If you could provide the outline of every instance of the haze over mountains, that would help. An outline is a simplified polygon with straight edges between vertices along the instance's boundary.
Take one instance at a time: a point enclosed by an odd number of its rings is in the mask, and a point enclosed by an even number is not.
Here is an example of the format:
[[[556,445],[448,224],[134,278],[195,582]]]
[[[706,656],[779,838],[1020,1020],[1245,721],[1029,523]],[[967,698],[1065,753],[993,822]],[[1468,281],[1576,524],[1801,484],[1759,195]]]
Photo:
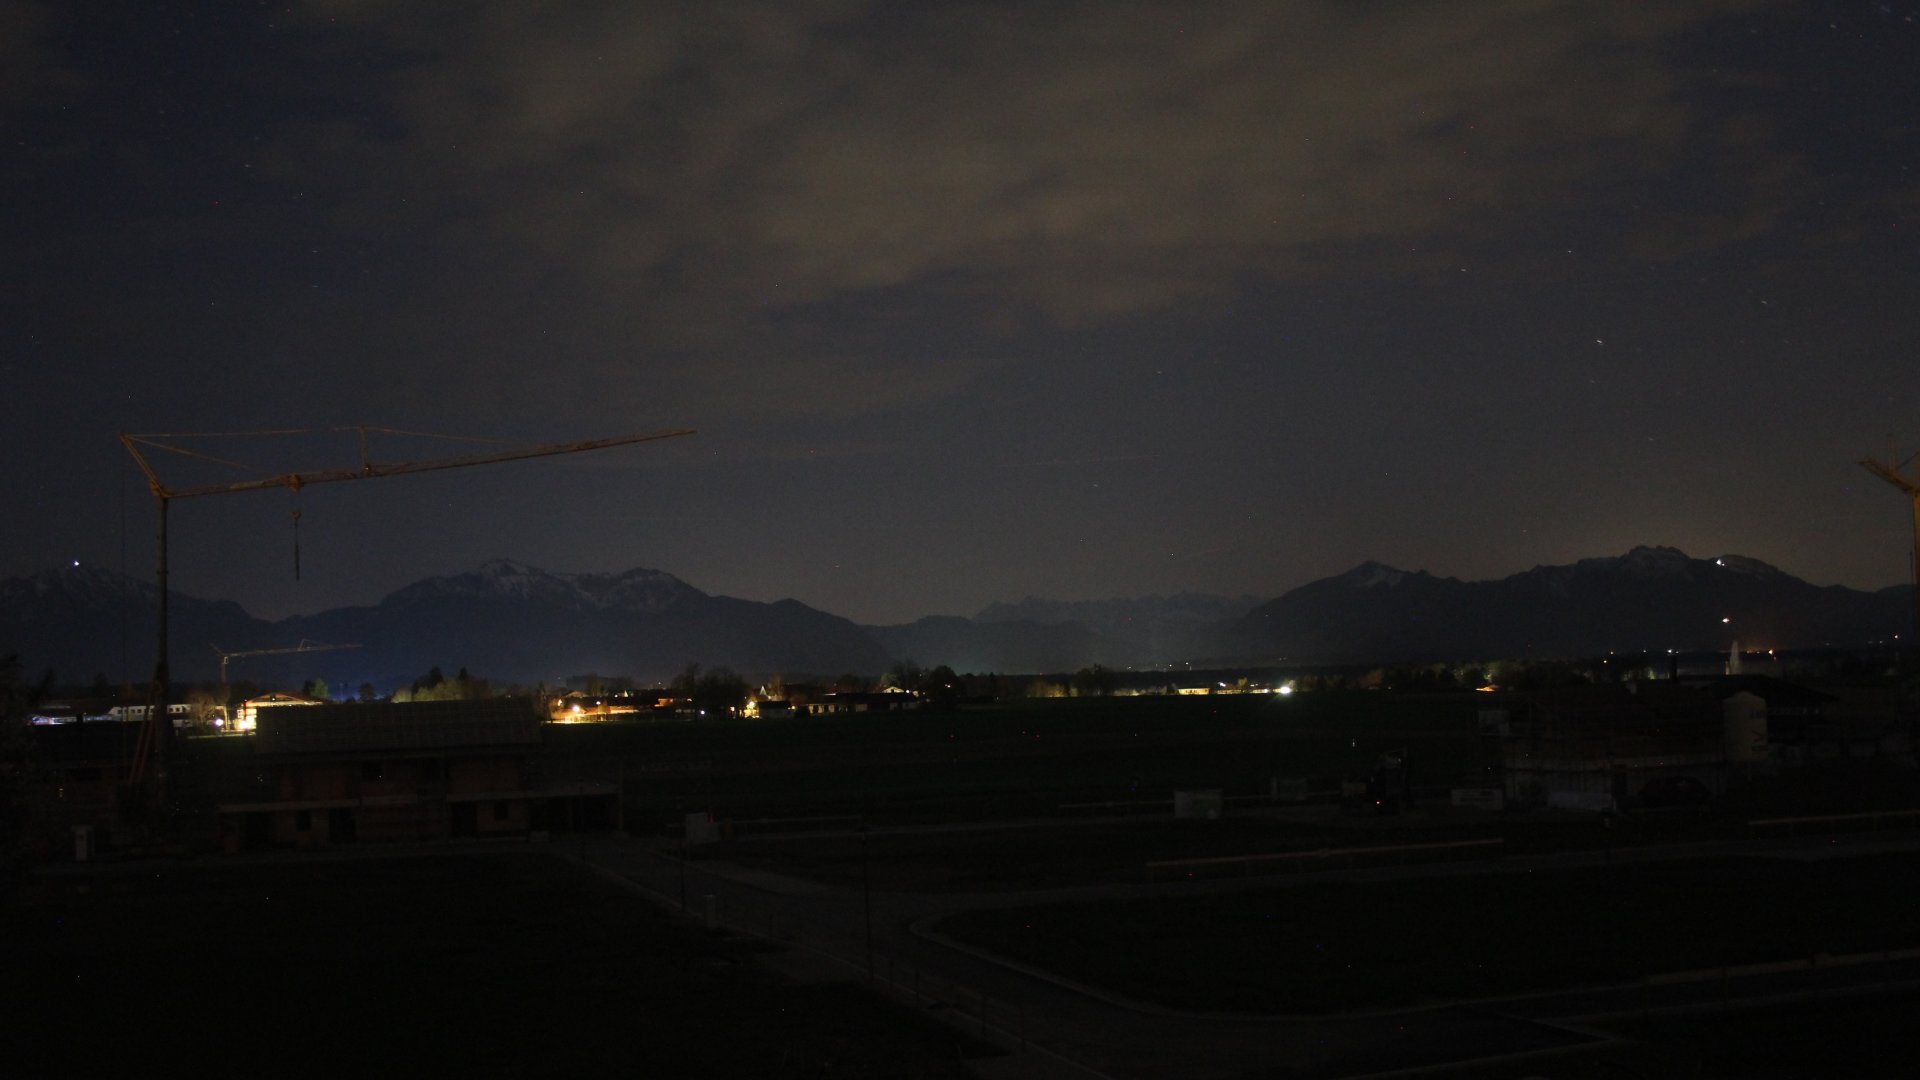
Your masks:
[[[1466,582],[1369,562],[1269,601],[1202,595],[1066,602],[1034,598],[990,605],[972,618],[936,616],[897,626],[863,626],[792,600],[764,603],[708,594],[664,572],[639,568],[616,574],[557,574],[508,560],[414,583],[372,606],[343,608],[273,622],[252,618],[235,603],[174,596],[173,672],[181,682],[215,678],[218,647],[230,651],[285,647],[305,639],[361,645],[357,650],[238,660],[230,677],[284,685],[319,676],[339,691],[370,682],[383,693],[437,666],[517,683],[554,682],[589,672],[663,681],[693,662],[750,674],[875,675],[900,658],[964,671],[1059,672],[1096,664],[1119,668],[1245,664],[1385,663],[1518,657],[1580,657],[1613,651],[1723,649],[1736,637],[1749,647],[1853,646],[1904,634],[1911,620],[1910,586],[1869,591],[1811,585],[1762,562],[1737,556],[1695,560],[1674,549],[1641,547],[1619,556],[1541,567],[1494,581]],[[94,568],[64,567],[0,583],[0,655],[17,654],[29,678],[50,667],[62,682],[144,680],[151,672],[157,591],[153,583]]]

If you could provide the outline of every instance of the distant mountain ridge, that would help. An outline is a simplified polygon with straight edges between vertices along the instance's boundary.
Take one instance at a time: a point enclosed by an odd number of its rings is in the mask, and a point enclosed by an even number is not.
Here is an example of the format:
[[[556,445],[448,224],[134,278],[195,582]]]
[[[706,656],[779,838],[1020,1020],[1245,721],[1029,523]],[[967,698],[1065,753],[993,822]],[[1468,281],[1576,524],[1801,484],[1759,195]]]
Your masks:
[[[974,618],[974,623],[999,624],[1023,622],[1046,626],[1080,625],[1098,637],[1125,647],[1113,650],[1104,656],[1072,667],[1098,662],[1113,666],[1174,664],[1187,658],[1197,634],[1204,628],[1242,616],[1262,602],[1255,596],[1234,597],[1188,592],[1166,597],[1158,596],[1086,601],[1060,601],[1028,597],[1017,603],[996,603],[986,606]],[[1043,670],[1059,670],[1066,665]]]
[[[1619,652],[1726,649],[1737,638],[1750,647],[1856,646],[1906,633],[1911,622],[1911,587],[1896,586],[1874,592],[1811,585],[1757,559],[1735,555],[1697,560],[1674,548],[1642,546],[1616,557],[1589,558],[1563,566],[1541,566],[1501,579],[1470,583],[1368,561],[1339,576],[1309,583],[1209,631],[1197,648],[1211,656],[1271,662],[1392,662],[1533,657],[1577,657]]]
[[[1613,651],[1726,648],[1735,637],[1750,647],[1854,646],[1908,632],[1911,587],[1869,591],[1813,586],[1759,560],[1736,555],[1696,560],[1673,548],[1638,547],[1622,555],[1534,568],[1505,578],[1471,583],[1369,561],[1266,602],[1196,593],[1098,601],[1024,600],[986,605],[976,617],[937,616],[897,626],[864,626],[790,599],[769,603],[710,595],[663,571],[639,568],[617,573],[554,573],[508,559],[406,585],[375,605],[341,608],[275,622],[253,618],[235,603],[173,596],[172,670],[180,681],[209,681],[218,667],[212,644],[229,651],[287,647],[303,639],[361,645],[360,650],[247,659],[231,676],[283,686],[319,676],[341,693],[368,681],[384,692],[437,666],[509,682],[550,684],[587,672],[663,681],[693,662],[749,674],[878,675],[898,659],[963,671],[1060,672],[1097,664],[1118,668],[1180,664],[1366,663],[1592,655]],[[51,666],[66,683],[125,672],[138,684],[152,671],[157,591],[152,583],[91,567],[69,566],[0,582],[0,656],[17,653],[29,678]]]
[[[206,681],[217,675],[216,646],[229,651],[285,647],[303,640],[359,645],[358,650],[251,658],[233,668],[229,677],[289,685],[316,676],[338,693],[369,682],[385,692],[439,666],[449,675],[463,665],[474,674],[508,682],[553,684],[586,672],[664,681],[692,662],[756,673],[790,670],[879,673],[892,659],[859,625],[792,600],[763,603],[707,594],[666,573],[640,568],[616,574],[560,574],[502,558],[465,573],[425,579],[396,590],[376,605],[339,608],[274,622],[253,618],[232,602],[211,603],[173,594],[171,668],[178,681]],[[124,671],[138,684],[151,676],[157,587],[108,571],[64,567],[0,583],[0,655],[16,652],[30,676],[49,666],[68,683]]]
[[[585,610],[616,609],[660,613],[682,603],[696,603],[707,595],[668,573],[638,567],[621,573],[555,573],[509,559],[494,559],[467,573],[425,579],[394,592],[382,603],[413,604],[451,597],[513,597]]]
[[[943,664],[961,672],[1016,672],[1029,673],[1071,671],[1097,664],[1120,668],[1152,664],[1151,653],[1140,643],[1100,634],[1076,622],[1042,623],[1029,620],[979,621],[957,616],[930,616],[905,625],[866,627],[892,655],[927,666]]]

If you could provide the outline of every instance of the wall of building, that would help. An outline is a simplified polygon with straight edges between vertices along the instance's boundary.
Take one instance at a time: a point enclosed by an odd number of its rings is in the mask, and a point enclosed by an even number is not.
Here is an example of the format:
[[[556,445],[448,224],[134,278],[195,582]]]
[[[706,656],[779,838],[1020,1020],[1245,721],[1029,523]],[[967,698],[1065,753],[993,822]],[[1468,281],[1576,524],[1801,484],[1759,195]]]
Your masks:
[[[447,788],[449,795],[519,791],[525,790],[527,786],[526,770],[522,759],[516,756],[495,755],[491,756],[452,759],[448,764]]]

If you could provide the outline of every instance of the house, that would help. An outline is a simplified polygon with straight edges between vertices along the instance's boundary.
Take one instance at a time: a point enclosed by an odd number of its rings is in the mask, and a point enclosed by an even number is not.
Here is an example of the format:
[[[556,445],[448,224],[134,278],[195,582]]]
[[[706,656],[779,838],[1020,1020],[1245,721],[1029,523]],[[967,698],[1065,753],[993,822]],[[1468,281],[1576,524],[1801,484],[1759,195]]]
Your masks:
[[[517,835],[539,830],[611,828],[619,821],[617,784],[544,782],[540,762],[542,709],[527,699],[499,698],[480,700],[344,703],[261,710],[251,747],[265,781],[250,797],[221,804],[223,845],[232,851],[244,847],[312,847],[349,843]]]
[[[878,692],[831,692],[801,707],[807,715],[826,715],[830,714],[907,711],[919,709],[921,701],[918,695],[908,691],[890,689]]]
[[[1682,680],[1682,684],[1697,688],[1721,701],[1729,732],[1728,755],[1731,761],[1753,768],[1765,768],[1777,763],[1792,764],[1821,756],[1821,748],[1838,742],[1842,725],[1835,724],[1836,697],[1763,674],[1748,673],[1693,680]],[[1828,756],[1843,756],[1843,748]]]
[[[235,723],[233,730],[239,732],[250,732],[256,730],[262,710],[289,707],[303,707],[325,705],[323,700],[285,692],[273,692],[243,701],[234,714]]]
[[[778,698],[764,698],[755,696],[748,699],[742,709],[741,715],[748,719],[783,719],[792,717],[795,711],[789,700]]]
[[[119,811],[125,798],[140,735],[140,725],[116,723],[66,723],[28,727],[22,734],[24,783],[22,787],[23,831],[28,848],[43,857],[67,849],[74,829],[89,828],[101,839],[116,837],[122,824]]]
[[[1719,699],[1707,692],[1661,683],[1581,687],[1530,696],[1508,713],[1499,740],[1507,805],[1597,810],[1654,808],[1702,801],[1725,791],[1729,721]]]

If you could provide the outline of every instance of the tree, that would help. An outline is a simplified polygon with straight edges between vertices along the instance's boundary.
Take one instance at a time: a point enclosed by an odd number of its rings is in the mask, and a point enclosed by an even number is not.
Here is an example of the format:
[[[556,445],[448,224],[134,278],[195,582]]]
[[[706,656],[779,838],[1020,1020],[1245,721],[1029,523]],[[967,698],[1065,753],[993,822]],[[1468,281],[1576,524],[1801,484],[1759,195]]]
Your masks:
[[[920,668],[911,657],[894,662],[887,675],[883,677],[882,685],[907,690],[917,689],[925,674],[924,669]]]
[[[956,706],[960,683],[960,678],[949,666],[941,665],[922,675],[915,689],[927,701],[927,707],[938,710],[951,710]]]
[[[189,690],[186,696],[186,704],[191,708],[191,721],[194,726],[203,728],[212,726],[216,718],[224,719],[227,703],[228,688],[209,685],[199,685]]]
[[[1521,665],[1511,680],[1511,688],[1522,691],[1533,692],[1583,685],[1590,681],[1584,673],[1578,670],[1571,664],[1561,661],[1531,661]]]
[[[745,679],[723,665],[708,671],[697,677],[692,693],[693,703],[702,714],[712,718],[723,718],[736,714],[739,707],[746,699],[748,687]]]
[[[317,677],[308,680],[304,683],[301,691],[303,696],[320,700],[329,700],[330,696],[328,685],[325,680]]]
[[[1067,687],[1052,682],[1044,678],[1035,678],[1026,685],[1025,696],[1031,698],[1049,698],[1066,696]]]
[[[447,683],[440,668],[435,664],[425,675],[418,677],[407,687],[396,689],[392,699],[396,702],[442,700],[445,696],[441,688]]]
[[[1104,697],[1111,695],[1115,685],[1113,673],[1102,665],[1095,664],[1076,673],[1073,682],[1076,693],[1087,696],[1095,695]]]

